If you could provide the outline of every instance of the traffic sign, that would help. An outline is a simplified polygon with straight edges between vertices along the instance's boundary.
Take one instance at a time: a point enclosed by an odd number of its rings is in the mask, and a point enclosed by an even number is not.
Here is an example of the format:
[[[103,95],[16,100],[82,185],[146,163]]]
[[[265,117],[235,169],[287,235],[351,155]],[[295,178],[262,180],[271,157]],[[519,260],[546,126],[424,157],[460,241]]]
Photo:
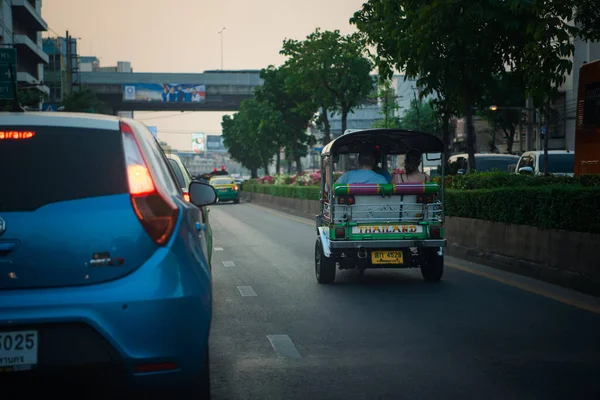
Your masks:
[[[0,99],[7,100],[14,99],[14,85],[16,85],[16,49],[12,48],[0,48]],[[13,73],[11,80],[11,68]]]
[[[57,111],[58,105],[54,103],[43,103],[42,106],[42,111],[51,112],[55,112]]]
[[[1,48],[0,51],[0,65],[7,65],[12,64],[13,66],[16,65],[16,49],[12,48]]]
[[[10,100],[14,98],[14,91],[13,84],[11,83],[0,83],[0,100]]]
[[[11,83],[13,79],[13,77],[16,78],[16,67],[13,63],[10,68],[8,65],[0,65],[0,83]],[[12,69],[12,73],[11,75],[11,71]]]

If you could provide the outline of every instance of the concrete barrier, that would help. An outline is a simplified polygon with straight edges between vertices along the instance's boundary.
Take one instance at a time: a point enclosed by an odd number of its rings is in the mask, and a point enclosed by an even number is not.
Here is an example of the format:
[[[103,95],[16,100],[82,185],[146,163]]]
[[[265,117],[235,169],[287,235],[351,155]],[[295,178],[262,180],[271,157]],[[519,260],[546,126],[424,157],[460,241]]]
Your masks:
[[[547,230],[525,225],[512,225],[491,221],[454,217],[445,217],[445,236],[448,241],[447,254],[470,261],[536,278],[580,291],[600,296],[600,264],[596,250],[600,250],[600,235],[567,231]],[[259,193],[241,192],[244,200],[284,212],[312,219],[319,213],[319,201],[278,197]]]

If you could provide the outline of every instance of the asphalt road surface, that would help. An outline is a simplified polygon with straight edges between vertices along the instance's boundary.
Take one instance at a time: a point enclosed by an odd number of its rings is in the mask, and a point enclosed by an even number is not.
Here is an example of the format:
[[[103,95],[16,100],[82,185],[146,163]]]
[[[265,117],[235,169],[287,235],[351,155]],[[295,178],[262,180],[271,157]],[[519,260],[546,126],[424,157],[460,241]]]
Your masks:
[[[211,223],[215,234],[213,260],[214,314],[211,341],[212,388],[214,400],[296,400],[339,399],[349,400],[428,399],[600,399],[600,300],[520,276],[448,258],[442,283],[423,282],[419,270],[367,271],[362,278],[354,271],[339,271],[334,285],[319,285],[314,278],[314,247],[316,234],[313,221],[284,214],[252,204],[211,206]]]

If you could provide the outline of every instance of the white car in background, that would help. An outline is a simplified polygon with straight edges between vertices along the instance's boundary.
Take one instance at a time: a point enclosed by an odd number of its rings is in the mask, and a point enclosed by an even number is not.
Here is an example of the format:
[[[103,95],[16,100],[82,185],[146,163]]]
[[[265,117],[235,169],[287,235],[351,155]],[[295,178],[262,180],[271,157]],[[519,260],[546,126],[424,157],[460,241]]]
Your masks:
[[[565,150],[548,150],[548,172],[553,175],[560,176],[574,176],[574,152]],[[517,165],[515,173],[517,174],[538,176],[543,174],[544,170],[544,151],[527,151],[521,156]]]

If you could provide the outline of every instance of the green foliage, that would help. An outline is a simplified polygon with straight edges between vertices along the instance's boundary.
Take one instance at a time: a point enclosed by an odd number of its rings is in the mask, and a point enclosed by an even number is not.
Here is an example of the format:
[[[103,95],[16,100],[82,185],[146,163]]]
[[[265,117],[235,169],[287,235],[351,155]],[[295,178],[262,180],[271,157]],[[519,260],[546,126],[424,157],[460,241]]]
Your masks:
[[[19,102],[22,107],[29,107],[33,109],[38,109],[39,105],[43,100],[43,96],[38,90],[33,88],[27,89],[18,89],[17,95]],[[0,111],[11,111],[13,107],[13,100],[0,100]]]
[[[275,184],[271,185],[251,183],[248,181],[244,183],[244,191],[272,195],[272,196],[294,198],[312,200],[319,200],[320,192],[320,186],[306,186],[284,185],[279,185]]]
[[[401,120],[397,115],[400,108],[395,99],[396,95],[395,91],[391,84],[391,80],[387,79],[380,83],[379,86],[377,96],[381,103],[381,109],[380,113],[383,117],[383,119],[377,121],[372,124],[372,128],[401,128],[402,126]]]
[[[366,56],[366,45],[362,35],[355,33],[343,37],[338,30],[332,31],[322,31],[318,28],[303,41],[287,39],[284,43],[280,53],[289,57],[285,64],[290,71],[289,78],[286,82],[289,88],[298,88],[312,94],[310,102],[330,112],[340,112],[342,119],[342,131],[346,126],[347,115],[355,108],[370,94],[373,88],[373,81],[370,75],[372,63]]]
[[[470,166],[475,169],[474,148],[474,134],[472,124],[472,108],[484,94],[484,89],[491,83],[493,74],[504,70],[514,48],[522,44],[519,20],[508,3],[495,0],[478,0],[466,2],[439,0],[369,0],[351,19],[377,49],[376,61],[381,73],[389,76],[394,68],[405,72],[409,78],[416,78],[423,96],[434,94],[447,103],[444,107],[452,111],[455,107],[463,110],[467,119],[467,140]]]
[[[413,99],[411,102],[410,107],[402,118],[401,123],[402,128],[407,129],[423,131],[429,133],[435,134],[440,133],[441,128],[440,125],[440,121],[433,100],[425,101],[421,99]]]
[[[575,21],[578,25],[580,29],[577,35],[582,38],[594,41],[600,41],[600,7],[598,7],[598,0],[577,0],[577,6],[575,10]],[[570,0],[562,0],[566,2]]]
[[[277,68],[270,66],[260,72],[263,80],[263,85],[255,90],[256,100],[268,104],[271,109],[276,111],[281,115],[282,123],[278,132],[271,137],[265,139],[277,144],[277,150],[284,146],[287,156],[297,162],[297,167],[301,169],[300,158],[308,155],[308,146],[313,145],[313,138],[305,133],[316,110],[311,100],[313,95],[303,87],[286,85],[291,73],[289,68],[285,66]]]
[[[278,111],[273,109],[270,104],[253,99],[243,101],[239,112],[233,116],[225,115],[222,121],[222,133],[224,144],[232,158],[248,169],[252,171],[254,176],[259,168],[265,168],[265,173],[268,173],[268,167],[278,149],[277,140],[273,140],[283,125],[283,117]]]
[[[531,0],[526,3],[514,4],[515,9],[522,10],[526,18],[526,24],[523,32],[525,41],[520,53],[513,55],[516,60],[516,70],[524,74],[528,94],[532,97],[536,106],[544,108],[557,97],[559,87],[566,81],[566,75],[571,73],[572,67],[572,57],[575,49],[572,36],[577,34],[578,30],[571,23],[575,13],[575,0]]]
[[[480,114],[483,117],[495,128],[502,130],[504,136],[507,140],[507,152],[511,155],[515,135],[521,121],[523,110],[518,108],[523,107],[525,96],[525,82],[523,74],[515,72],[504,72],[494,76],[493,82],[489,85],[483,98]],[[492,105],[497,106],[497,110],[489,110]]]
[[[473,130],[471,118],[473,106],[482,105],[482,100],[495,91],[495,76],[502,76],[506,70],[518,71],[524,83],[515,88],[515,93],[524,89],[531,96],[538,107],[545,108],[556,96],[558,89],[572,68],[573,36],[591,39],[600,39],[600,13],[597,0],[476,0],[470,1],[426,0],[368,0],[351,20],[376,48],[376,64],[383,76],[390,76],[393,69],[404,71],[409,78],[416,78],[423,95],[436,93],[446,104],[444,115],[459,108],[466,117],[467,139],[470,166],[475,169]],[[507,113],[503,116],[494,116],[495,122],[512,135],[516,113]],[[513,93],[501,91],[511,98],[506,101],[512,103]],[[574,18],[578,26],[571,24]]]
[[[582,187],[575,185],[548,185],[535,187],[524,186],[518,187],[503,187],[491,189],[465,190],[446,190],[445,199],[445,211],[447,216],[480,219],[510,224],[529,225],[545,229],[555,229],[584,232],[600,233],[600,215],[597,211],[600,207],[600,187]]]
[[[445,181],[445,185],[446,189],[455,190],[468,190],[493,189],[502,187],[515,188],[536,187],[558,185],[577,187],[600,187],[600,175],[586,175],[574,177],[558,176],[531,176],[516,174],[511,174],[504,172],[476,172],[463,175],[446,176]],[[441,179],[437,177],[432,179],[439,183]]]
[[[105,104],[99,100],[94,91],[86,87],[82,87],[77,91],[72,93],[63,99],[59,106],[64,107],[64,111],[69,112],[95,113],[104,114],[109,114],[109,109]]]

